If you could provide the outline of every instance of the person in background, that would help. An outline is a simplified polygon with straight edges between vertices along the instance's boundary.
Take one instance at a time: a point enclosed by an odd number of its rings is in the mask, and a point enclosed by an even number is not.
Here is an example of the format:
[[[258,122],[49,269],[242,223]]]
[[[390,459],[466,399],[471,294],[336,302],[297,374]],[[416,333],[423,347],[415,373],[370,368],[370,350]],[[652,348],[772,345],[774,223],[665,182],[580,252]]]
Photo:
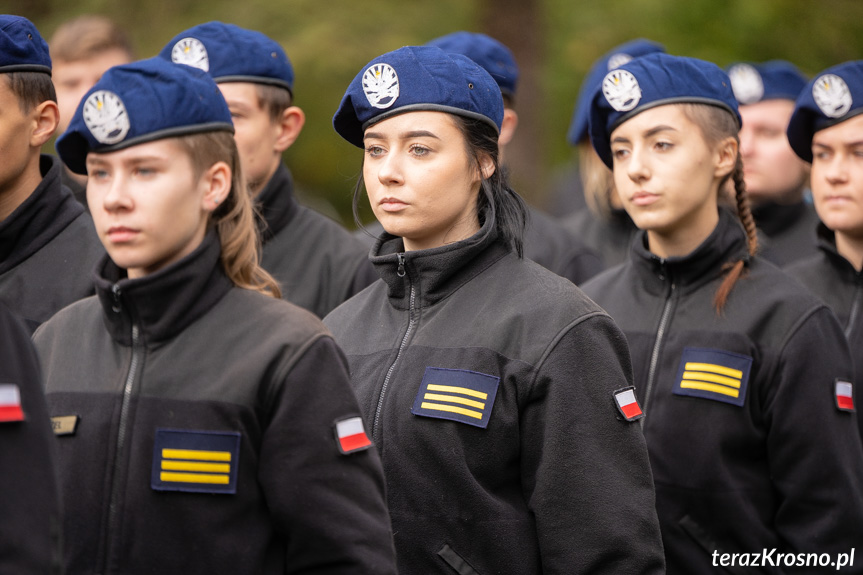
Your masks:
[[[797,566],[798,554],[851,553],[863,531],[863,451],[854,410],[845,400],[853,373],[849,349],[833,312],[789,277],[757,254],[758,240],[746,193],[738,141],[740,118],[729,78],[717,65],[701,60],[658,53],[640,57],[607,74],[591,103],[590,138],[599,156],[613,171],[615,186],[625,209],[640,229],[628,262],[604,272],[583,286],[586,293],[613,317],[627,337],[632,357],[636,394],[645,414],[643,428],[655,477],[657,506],[669,575],[715,574],[724,554],[761,554],[764,549],[790,555]],[[729,179],[735,187],[736,211],[721,206],[720,197]],[[771,565],[747,563],[745,572],[774,573]],[[862,573],[859,562],[847,571]]]
[[[831,68],[817,75],[802,91],[797,101],[787,129],[787,137],[792,148],[802,161],[811,163],[811,187],[815,208],[822,223],[818,227],[818,253],[791,265],[786,270],[830,306],[840,320],[853,353],[855,391],[863,388],[863,256],[863,142],[863,61],[851,61]],[[863,418],[858,410],[858,422],[863,436]]]
[[[601,256],[606,268],[615,266],[628,258],[631,243],[637,229],[624,209],[615,191],[611,172],[599,158],[590,143],[588,131],[588,121],[592,96],[599,88],[603,79],[608,72],[638,57],[648,54],[665,51],[664,46],[645,39],[636,39],[613,48],[594,63],[581,86],[567,137],[569,143],[576,148],[578,159],[578,176],[586,207],[561,220],[563,226]],[[565,189],[559,193],[575,193],[574,189]]]
[[[112,20],[102,15],[83,15],[61,23],[49,40],[49,44],[53,65],[53,76],[60,118],[56,134],[62,134],[66,129],[82,97],[101,77],[104,72],[113,66],[127,63],[135,60],[135,53],[131,42],[124,30]],[[63,169],[63,183],[71,189],[76,199],[86,207],[86,177]]]
[[[94,272],[97,295],[65,308],[34,333],[51,416],[71,423],[57,438],[65,517],[65,574],[230,573],[396,573],[380,460],[365,433],[357,402],[349,386],[346,359],[317,317],[281,299],[276,281],[259,266],[257,232],[250,195],[245,187],[229,109],[215,82],[201,70],[153,58],[109,69],[84,98],[56,149],[71,171],[89,174],[87,193],[96,228],[107,251]]]
[[[521,256],[526,206],[508,186],[499,164],[497,142],[505,112],[499,87],[489,74],[469,58],[430,46],[405,47],[374,59],[352,80],[333,119],[335,130],[350,143],[365,150],[362,177],[354,192],[355,205],[364,185],[373,211],[385,229],[372,251],[372,261],[382,278],[324,318],[348,358],[353,386],[383,462],[400,573],[445,574],[454,573],[662,573],[663,561],[650,473],[631,386],[629,358],[622,335],[609,317],[569,281]]]
[[[30,333],[63,307],[93,293],[91,270],[104,251],[95,232],[92,221],[61,180],[62,166],[56,158],[40,152],[41,148],[54,134],[57,128],[59,113],[51,77],[51,62],[48,46],[30,20],[18,16],[0,15],[0,148],[2,155],[0,162],[0,299],[23,321]]]
[[[602,263],[597,253],[582,243],[580,239],[567,231],[554,219],[540,210],[529,206],[529,214],[524,243],[525,256],[546,268],[578,285],[602,270]],[[487,71],[499,86],[504,104],[504,115],[498,141],[501,167],[505,169],[505,146],[512,140],[518,125],[518,115],[514,107],[519,76],[519,71],[513,55],[505,45],[485,34],[459,31],[431,40],[427,45],[438,47],[446,52],[460,54],[468,57]],[[357,232],[366,238],[376,238],[382,230],[379,223]]]
[[[727,68],[742,119],[740,134],[740,154],[742,159],[747,193],[751,201],[753,217],[760,232],[761,256],[781,267],[793,261],[815,254],[818,217],[810,203],[804,201],[804,192],[809,179],[808,165],[798,158],[789,145],[786,135],[788,122],[794,109],[794,102],[808,81],[794,65],[785,61],[775,60],[762,63],[738,63]]]
[[[291,174],[282,161],[283,154],[299,137],[305,121],[303,110],[293,104],[294,71],[286,53],[279,44],[262,33],[219,22],[208,22],[179,33],[161,50],[160,56],[171,61],[203,69],[216,81],[231,110],[241,162],[257,207],[262,215],[259,224],[263,242],[262,265],[281,285],[283,298],[313,312],[321,318],[338,305],[378,279],[367,258],[367,251],[361,243],[334,221],[298,203]]]
[[[38,360],[27,330],[5,305],[0,301],[0,414],[0,518],[0,573],[22,575],[62,574],[61,551],[61,507],[52,431],[44,396]]]

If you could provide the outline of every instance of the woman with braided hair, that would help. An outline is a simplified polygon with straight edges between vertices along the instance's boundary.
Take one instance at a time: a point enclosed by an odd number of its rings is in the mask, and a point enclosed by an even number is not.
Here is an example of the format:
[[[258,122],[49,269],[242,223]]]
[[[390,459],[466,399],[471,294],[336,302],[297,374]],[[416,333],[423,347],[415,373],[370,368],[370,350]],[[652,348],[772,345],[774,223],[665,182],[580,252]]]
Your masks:
[[[613,317],[629,341],[637,396],[644,412],[643,426],[656,486],[656,500],[669,574],[713,573],[720,566],[734,566],[746,573],[783,571],[786,566],[818,566],[823,554],[849,553],[855,533],[863,532],[863,454],[851,398],[844,395],[850,388],[851,358],[838,322],[827,308],[758,254],[756,230],[745,189],[738,137],[740,118],[728,76],[715,65],[696,59],[654,54],[633,61],[608,74],[591,102],[591,143],[612,172],[622,204],[640,230],[627,261],[588,282],[583,289]],[[721,195],[732,181],[735,197],[730,206]]]

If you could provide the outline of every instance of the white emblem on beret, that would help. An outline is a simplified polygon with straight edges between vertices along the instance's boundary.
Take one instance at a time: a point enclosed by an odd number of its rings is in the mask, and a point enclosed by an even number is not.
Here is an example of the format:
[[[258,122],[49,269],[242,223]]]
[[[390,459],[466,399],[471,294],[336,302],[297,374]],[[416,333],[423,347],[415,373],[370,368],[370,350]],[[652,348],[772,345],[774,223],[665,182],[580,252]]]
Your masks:
[[[812,89],[813,98],[823,113],[830,118],[839,118],[846,114],[851,108],[853,101],[849,88],[842,78],[833,74],[826,74],[819,77],[815,82]]]
[[[728,74],[731,81],[733,93],[740,104],[751,104],[759,101],[764,96],[764,86],[762,78],[757,69],[748,64],[737,64],[730,69]]]
[[[188,37],[178,41],[171,50],[171,58],[174,63],[184,64],[209,72],[209,57],[205,46],[199,39]]]
[[[393,105],[399,94],[399,84],[398,77],[394,69],[389,64],[381,63],[369,67],[364,74],[362,80],[363,90],[369,102],[374,108],[385,109]]]
[[[609,72],[616,69],[631,61],[633,58],[629,54],[623,53],[616,53],[611,56],[608,61],[607,68]]]
[[[625,70],[615,70],[608,73],[605,77],[602,84],[602,92],[612,108],[619,112],[623,112],[631,110],[636,107],[642,97],[642,93],[637,80],[631,73]]]
[[[130,128],[130,122],[125,105],[116,93],[104,90],[100,90],[91,94],[87,99],[82,109],[82,115],[86,126],[98,142],[109,145],[122,141],[128,133]]]

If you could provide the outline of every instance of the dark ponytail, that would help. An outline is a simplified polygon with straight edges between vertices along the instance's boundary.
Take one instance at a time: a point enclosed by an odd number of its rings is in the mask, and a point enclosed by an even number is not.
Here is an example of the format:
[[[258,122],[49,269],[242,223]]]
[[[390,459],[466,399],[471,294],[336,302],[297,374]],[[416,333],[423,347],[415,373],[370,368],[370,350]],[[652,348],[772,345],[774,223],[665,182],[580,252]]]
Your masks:
[[[738,279],[745,276],[746,267],[751,257],[756,254],[758,247],[756,227],[752,214],[743,176],[743,163],[738,150],[734,170],[719,182],[720,193],[724,190],[729,177],[734,182],[736,213],[747,234],[748,255],[739,260],[723,265],[725,276],[714,296],[714,305],[717,314],[721,314],[729,296]],[[683,109],[686,116],[700,127],[706,140],[715,145],[725,138],[732,137],[739,143],[737,119],[724,109],[714,106],[702,104],[684,104]]]

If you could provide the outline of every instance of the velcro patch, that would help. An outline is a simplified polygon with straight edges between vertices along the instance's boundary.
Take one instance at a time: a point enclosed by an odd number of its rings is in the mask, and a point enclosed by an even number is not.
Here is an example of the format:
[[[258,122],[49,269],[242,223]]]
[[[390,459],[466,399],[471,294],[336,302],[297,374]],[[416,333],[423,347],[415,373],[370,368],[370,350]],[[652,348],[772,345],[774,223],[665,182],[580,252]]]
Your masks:
[[[151,486],[154,490],[230,494],[236,493],[240,438],[240,432],[220,432],[156,429],[151,480]]]
[[[643,418],[644,414],[639,404],[635,395],[635,389],[633,385],[613,392],[616,405],[619,411],[627,421],[635,421]]]
[[[0,384],[0,423],[7,422],[17,422],[24,421],[25,417],[21,404],[20,391],[18,386],[14,384]]]
[[[335,422],[335,433],[338,447],[342,454],[348,454],[368,449],[373,444],[365,432],[363,421],[361,417],[356,416]]]
[[[76,430],[79,419],[79,415],[71,415],[67,416],[59,416],[51,417],[52,428],[55,435],[60,436],[75,435]]]
[[[427,367],[411,412],[416,415],[440,419],[456,421],[482,428],[487,428],[500,380],[499,377],[466,370]]]
[[[853,385],[849,382],[838,379],[835,379],[835,389],[836,405],[838,409],[842,411],[853,412],[855,411],[853,396]]]
[[[673,392],[675,395],[696,397],[718,401],[738,406],[744,406],[752,361],[751,357],[722,350],[699,348],[684,348]]]

